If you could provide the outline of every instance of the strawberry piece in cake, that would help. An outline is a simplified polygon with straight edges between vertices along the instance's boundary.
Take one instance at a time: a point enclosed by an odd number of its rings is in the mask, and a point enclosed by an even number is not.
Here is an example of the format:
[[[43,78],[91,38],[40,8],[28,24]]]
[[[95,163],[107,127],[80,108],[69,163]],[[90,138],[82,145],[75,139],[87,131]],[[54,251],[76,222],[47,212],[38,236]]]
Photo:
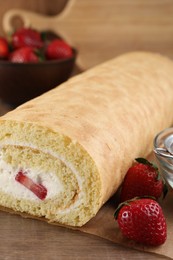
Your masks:
[[[15,177],[15,180],[24,186],[35,194],[39,199],[44,200],[46,197],[47,193],[47,189],[41,184],[36,183],[31,179],[27,176],[26,175],[26,174],[21,171],[19,171]]]

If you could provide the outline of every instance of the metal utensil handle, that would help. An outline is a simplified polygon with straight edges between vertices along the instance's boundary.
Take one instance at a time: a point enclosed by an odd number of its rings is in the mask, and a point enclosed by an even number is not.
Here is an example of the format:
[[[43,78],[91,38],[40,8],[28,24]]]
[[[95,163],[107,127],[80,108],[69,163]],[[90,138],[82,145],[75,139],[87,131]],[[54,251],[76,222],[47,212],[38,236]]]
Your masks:
[[[154,151],[157,155],[163,157],[171,159],[173,159],[173,155],[168,152],[167,149],[163,148],[155,148]]]

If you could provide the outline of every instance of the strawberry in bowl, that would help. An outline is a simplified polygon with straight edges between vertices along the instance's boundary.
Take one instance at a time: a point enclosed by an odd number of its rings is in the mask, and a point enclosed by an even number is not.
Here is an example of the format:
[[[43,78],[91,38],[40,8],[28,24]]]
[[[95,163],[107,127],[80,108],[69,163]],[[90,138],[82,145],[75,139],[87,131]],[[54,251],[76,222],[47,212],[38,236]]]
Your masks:
[[[0,93],[0,97],[4,102],[10,104],[13,108],[57,86],[69,78],[73,70],[75,63],[77,51],[70,46],[65,40],[61,39],[53,33],[49,32],[39,32],[31,28],[22,28],[12,33],[8,40],[4,37],[0,37],[0,86],[1,84]],[[59,49],[57,43],[54,48],[50,47],[57,41],[60,42]],[[51,50],[51,55],[46,53],[50,53],[49,47]],[[57,55],[58,53],[62,55]]]
[[[0,37],[0,59],[7,59],[7,58],[9,54],[9,48],[7,40],[3,37]]]
[[[30,62],[37,63],[39,60],[38,56],[36,55],[35,50],[33,47],[25,46],[26,47],[22,47],[13,51],[9,56],[9,61],[19,63],[25,63]]]
[[[70,58],[72,55],[72,50],[70,46],[65,42],[64,41],[59,39],[56,39],[54,40],[47,45],[49,46],[47,46],[45,51],[45,55],[48,60],[53,60],[66,58]]]
[[[12,37],[11,42],[14,49],[16,49],[27,46],[31,47],[40,48],[42,47],[44,43],[41,37],[41,34],[37,31],[31,28],[21,28],[12,34]]]

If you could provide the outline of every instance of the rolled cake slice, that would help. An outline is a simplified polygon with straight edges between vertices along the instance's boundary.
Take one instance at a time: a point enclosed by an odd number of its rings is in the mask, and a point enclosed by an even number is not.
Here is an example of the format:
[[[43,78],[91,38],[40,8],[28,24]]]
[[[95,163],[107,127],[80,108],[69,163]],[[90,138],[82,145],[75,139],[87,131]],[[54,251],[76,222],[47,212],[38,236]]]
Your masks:
[[[16,212],[23,212],[35,217],[43,217],[48,221],[73,226],[81,226],[91,219],[105,202],[114,194],[121,183],[128,169],[136,157],[148,155],[152,148],[153,138],[159,131],[173,123],[172,105],[173,101],[173,63],[168,59],[157,54],[135,52],[123,55],[94,68],[69,80],[69,81],[37,98],[26,103],[2,117],[0,121],[0,205]]]

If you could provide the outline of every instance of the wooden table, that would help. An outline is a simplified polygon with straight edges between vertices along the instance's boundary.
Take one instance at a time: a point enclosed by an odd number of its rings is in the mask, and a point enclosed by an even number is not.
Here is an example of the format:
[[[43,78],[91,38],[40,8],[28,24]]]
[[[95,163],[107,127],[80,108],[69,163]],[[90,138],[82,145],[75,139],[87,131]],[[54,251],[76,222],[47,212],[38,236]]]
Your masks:
[[[95,236],[76,231],[70,230],[66,228],[55,226],[36,220],[22,218],[22,217],[3,212],[0,212],[0,253],[0,259],[7,260],[53,260],[57,259],[64,260],[86,260],[93,259],[106,260],[115,259],[119,260],[132,259],[134,260],[147,259],[151,260],[168,259],[160,256],[141,252],[125,248]]]

